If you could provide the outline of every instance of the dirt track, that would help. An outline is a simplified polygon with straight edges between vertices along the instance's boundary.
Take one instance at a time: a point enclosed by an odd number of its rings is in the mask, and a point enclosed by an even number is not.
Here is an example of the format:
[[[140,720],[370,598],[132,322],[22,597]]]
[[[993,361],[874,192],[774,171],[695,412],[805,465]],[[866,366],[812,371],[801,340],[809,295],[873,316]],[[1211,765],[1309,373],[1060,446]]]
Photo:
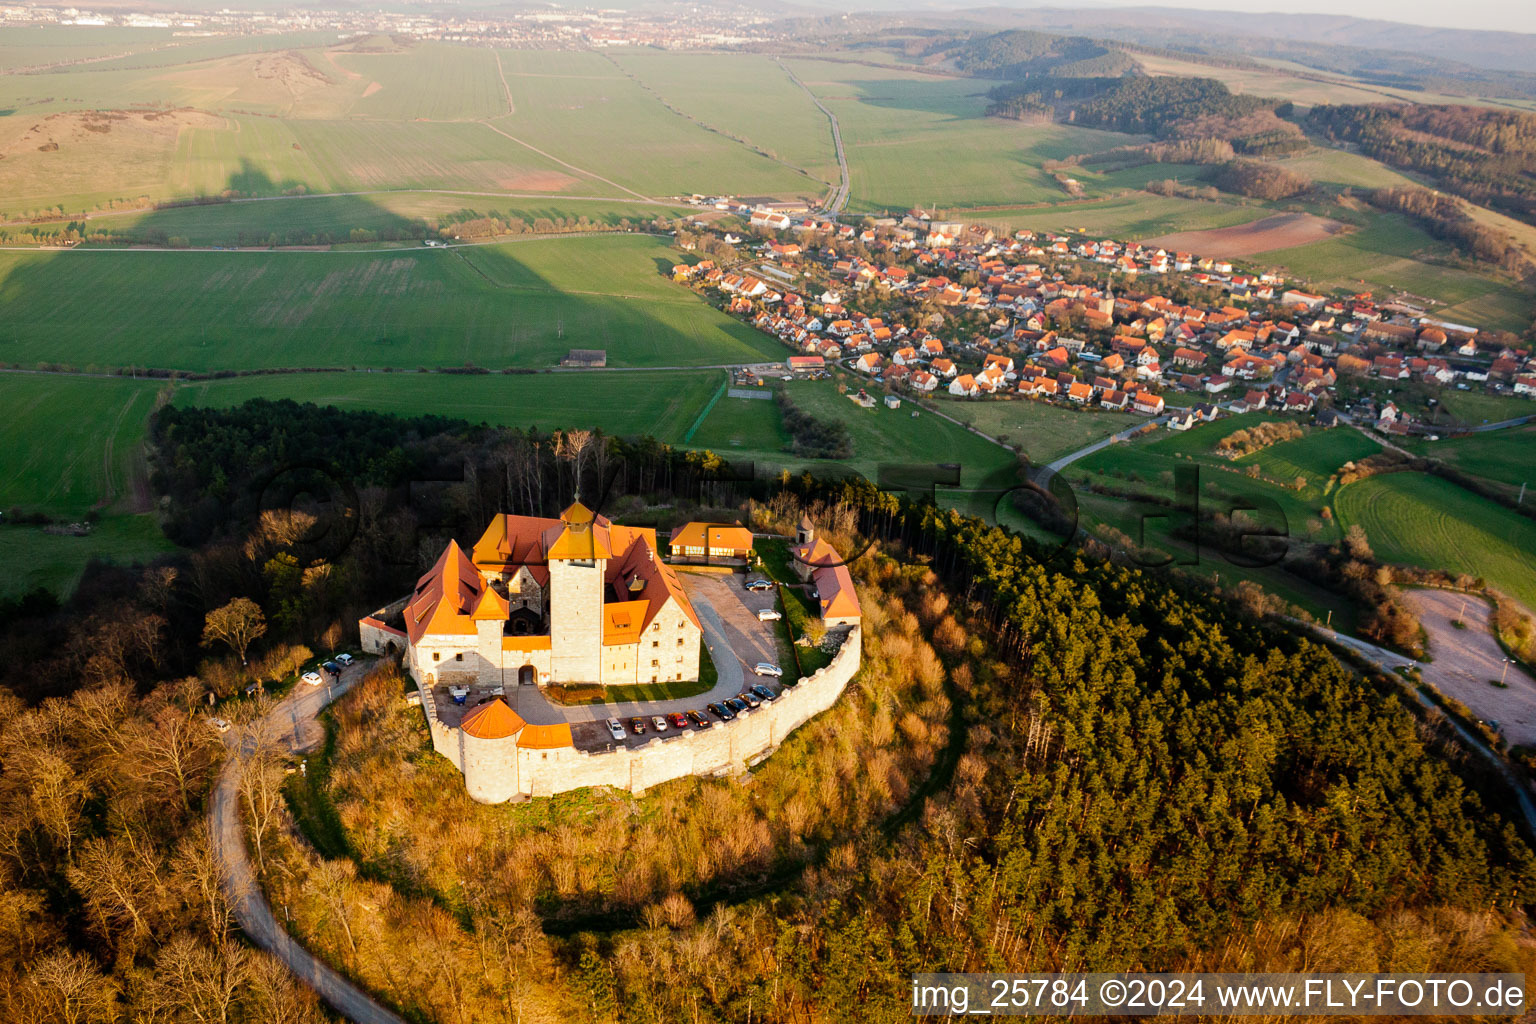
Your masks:
[[[1432,663],[1422,666],[1423,679],[1445,695],[1461,701],[1479,717],[1487,721],[1497,721],[1510,744],[1536,744],[1536,682],[1512,664],[1504,676],[1503,654],[1489,628],[1490,607],[1479,598],[1450,591],[1411,588],[1402,594],[1429,634]],[[1463,613],[1467,629],[1457,629],[1450,623]],[[1504,677],[1508,688],[1498,688],[1489,682]]]
[[[1172,251],[1193,253],[1201,256],[1238,257],[1298,246],[1332,237],[1345,231],[1348,227],[1340,222],[1306,213],[1286,213],[1263,218],[1246,224],[1211,230],[1180,232],[1145,240],[1142,244],[1152,244]]]

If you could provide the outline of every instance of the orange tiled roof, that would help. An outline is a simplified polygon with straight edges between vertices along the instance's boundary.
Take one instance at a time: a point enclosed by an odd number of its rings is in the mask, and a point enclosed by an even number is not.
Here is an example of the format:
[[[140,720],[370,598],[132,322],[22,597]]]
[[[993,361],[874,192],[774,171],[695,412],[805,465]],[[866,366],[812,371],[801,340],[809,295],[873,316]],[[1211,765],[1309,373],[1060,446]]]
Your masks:
[[[525,723],[500,696],[469,711],[462,720],[461,727],[466,734],[483,739],[499,739],[514,735],[525,727]]]
[[[542,725],[530,724],[525,726],[518,738],[517,746],[521,749],[550,749],[573,746],[571,727],[568,723]]]

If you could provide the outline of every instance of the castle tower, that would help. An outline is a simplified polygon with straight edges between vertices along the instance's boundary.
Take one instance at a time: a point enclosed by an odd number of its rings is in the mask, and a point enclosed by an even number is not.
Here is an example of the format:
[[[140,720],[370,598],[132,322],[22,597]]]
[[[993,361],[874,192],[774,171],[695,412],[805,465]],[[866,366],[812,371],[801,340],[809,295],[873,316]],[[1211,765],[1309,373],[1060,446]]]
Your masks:
[[[517,755],[517,737],[526,724],[500,697],[470,710],[464,717],[459,730],[460,748],[460,765],[469,797],[481,803],[500,803],[512,799],[519,791]]]
[[[796,536],[796,545],[803,545],[809,544],[815,539],[815,530],[814,525],[807,514],[803,514],[798,526]]]
[[[509,611],[508,603],[491,584],[486,584],[480,600],[472,614],[477,633],[478,681],[484,685],[500,685],[503,681],[502,673],[503,659],[501,642]]]
[[[549,583],[551,654],[551,683],[560,684],[600,682],[602,675],[603,592],[607,561],[612,555],[608,521],[576,502],[561,514],[562,525],[546,535]]]

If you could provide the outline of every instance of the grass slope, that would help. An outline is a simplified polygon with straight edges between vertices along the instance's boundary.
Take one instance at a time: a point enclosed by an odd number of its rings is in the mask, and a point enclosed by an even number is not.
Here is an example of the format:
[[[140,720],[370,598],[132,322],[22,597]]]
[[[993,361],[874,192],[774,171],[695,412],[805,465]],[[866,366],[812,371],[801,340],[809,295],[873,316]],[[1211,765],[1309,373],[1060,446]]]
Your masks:
[[[1406,472],[1372,477],[1341,488],[1334,502],[1342,529],[1357,524],[1363,528],[1377,557],[1383,561],[1472,574],[1486,579],[1491,585],[1524,603],[1528,609],[1536,609],[1536,522],[1484,500],[1438,477]]]

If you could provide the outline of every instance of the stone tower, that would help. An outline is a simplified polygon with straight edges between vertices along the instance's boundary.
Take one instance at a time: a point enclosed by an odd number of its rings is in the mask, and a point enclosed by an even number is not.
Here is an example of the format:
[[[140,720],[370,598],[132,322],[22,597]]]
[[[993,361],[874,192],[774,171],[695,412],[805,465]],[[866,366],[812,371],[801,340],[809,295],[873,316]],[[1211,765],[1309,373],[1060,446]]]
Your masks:
[[[578,502],[569,507],[561,516],[562,526],[546,541],[549,573],[550,632],[551,642],[550,681],[555,684],[594,683],[601,681],[604,587],[606,564],[612,553],[607,520],[597,516]]]

